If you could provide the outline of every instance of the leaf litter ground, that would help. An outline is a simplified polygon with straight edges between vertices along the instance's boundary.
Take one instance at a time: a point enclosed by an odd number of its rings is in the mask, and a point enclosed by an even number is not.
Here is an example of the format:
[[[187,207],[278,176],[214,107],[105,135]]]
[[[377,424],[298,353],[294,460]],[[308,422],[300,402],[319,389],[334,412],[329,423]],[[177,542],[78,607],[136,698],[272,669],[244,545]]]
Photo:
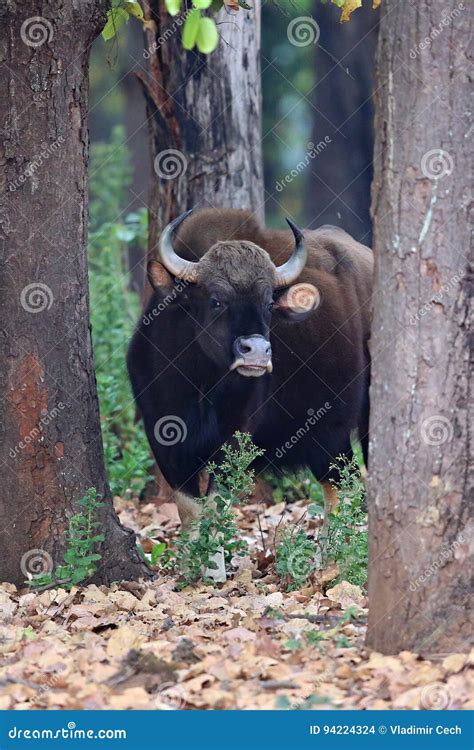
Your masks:
[[[250,556],[238,559],[234,573],[226,583],[214,587],[199,585],[176,592],[174,576],[159,573],[153,582],[128,582],[107,587],[94,585],[37,592],[7,584],[0,585],[0,709],[335,709],[474,709],[474,654],[440,654],[426,660],[411,652],[386,657],[364,647],[368,603],[362,589],[347,582],[334,583],[339,570],[332,565],[302,590],[287,592],[275,573],[271,547],[275,530],[282,521],[295,524],[305,512],[304,500],[287,506],[249,505],[237,510],[238,525],[249,544]],[[150,552],[153,543],[171,540],[180,528],[174,504],[155,505],[116,500],[122,522],[135,530],[146,552]]]

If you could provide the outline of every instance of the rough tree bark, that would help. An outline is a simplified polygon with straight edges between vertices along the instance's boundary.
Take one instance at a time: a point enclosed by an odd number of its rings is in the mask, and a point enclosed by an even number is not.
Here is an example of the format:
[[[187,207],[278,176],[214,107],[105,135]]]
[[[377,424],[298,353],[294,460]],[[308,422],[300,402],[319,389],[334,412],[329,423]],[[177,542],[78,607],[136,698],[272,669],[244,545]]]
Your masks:
[[[472,327],[473,257],[469,242],[468,211],[471,198],[469,169],[470,149],[468,42],[472,32],[472,12],[467,4],[452,2],[443,9],[427,0],[407,4],[384,0],[380,31],[375,130],[376,134],[373,203],[376,263],[376,287],[372,342],[373,361],[369,496],[369,591],[370,605],[368,645],[387,654],[406,649],[423,653],[464,651],[473,633],[469,594],[472,571],[473,507],[473,426],[470,359],[472,355]]]
[[[166,11],[163,0],[145,0],[145,14],[156,23],[156,30],[146,32],[151,76],[143,78],[151,129],[151,153],[154,166],[150,196],[150,254],[154,255],[160,228],[181,212],[192,207],[222,207],[251,208],[263,218],[263,189],[260,112],[261,104],[259,51],[260,47],[260,0],[254,3],[251,11],[242,10],[232,17],[222,9],[217,17],[220,38],[217,50],[209,56],[183,50],[181,40],[182,16],[172,19]]]
[[[106,536],[98,578],[104,582],[148,574],[137,553],[133,534],[121,527],[113,509],[105,474],[89,323],[86,244],[87,234],[87,83],[89,48],[104,23],[107,0],[52,0],[46,5],[38,0],[7,1],[0,10],[0,87],[3,95],[0,104],[0,347],[1,351],[0,386],[2,425],[0,436],[0,462],[2,477],[0,493],[0,579],[22,584],[28,574],[38,574],[54,563],[61,560],[68,521],[85,491],[93,485],[106,502],[102,516]]]
[[[173,19],[167,12],[163,0],[144,0],[145,17],[155,25],[147,31],[145,57],[149,62],[149,77],[139,75],[144,89],[150,126],[150,145],[153,170],[150,191],[148,259],[155,257],[160,230],[172,219],[189,208],[215,207],[251,208],[263,221],[264,213],[264,197],[261,143],[260,26],[260,0],[252,3],[252,11],[241,10],[235,15],[229,15],[222,9],[216,18],[220,36],[218,48],[209,56],[182,49],[181,33],[185,12]],[[171,493],[163,479],[159,478],[160,496],[166,500]],[[146,281],[145,301],[150,293],[149,285]]]
[[[314,220],[313,227],[328,223],[342,227],[360,241],[371,246],[370,189],[373,171],[373,102],[372,97],[374,62],[378,28],[379,12],[372,9],[372,3],[366,0],[363,6],[352,14],[350,23],[340,24],[340,8],[316,0],[313,14],[320,31],[318,43],[314,48],[316,83],[312,96],[314,108],[312,142],[319,144],[327,135],[331,140],[330,146],[321,151],[310,166],[311,173],[305,202],[307,214]]]

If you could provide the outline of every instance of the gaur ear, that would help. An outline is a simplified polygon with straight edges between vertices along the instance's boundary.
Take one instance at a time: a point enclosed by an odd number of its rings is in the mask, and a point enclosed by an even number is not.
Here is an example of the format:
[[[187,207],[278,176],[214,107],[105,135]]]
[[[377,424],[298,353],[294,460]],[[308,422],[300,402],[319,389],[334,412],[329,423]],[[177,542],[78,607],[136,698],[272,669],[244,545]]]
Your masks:
[[[173,278],[171,275],[162,264],[155,260],[149,260],[147,267],[147,273],[148,279],[153,289],[162,288],[171,289],[173,286]]]
[[[309,317],[320,304],[320,294],[318,289],[313,285],[309,283],[298,283],[287,288],[282,291],[275,300],[273,309],[274,313],[278,314],[290,321],[296,322],[300,322]]]

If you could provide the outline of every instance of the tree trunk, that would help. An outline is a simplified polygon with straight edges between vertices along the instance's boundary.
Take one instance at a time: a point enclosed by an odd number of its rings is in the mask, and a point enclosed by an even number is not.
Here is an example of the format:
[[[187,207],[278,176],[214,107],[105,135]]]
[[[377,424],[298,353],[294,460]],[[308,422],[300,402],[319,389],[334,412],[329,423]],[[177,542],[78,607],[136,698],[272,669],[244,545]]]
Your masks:
[[[340,8],[315,0],[314,17],[319,27],[319,39],[314,48],[316,83],[312,94],[313,112],[313,126],[312,141],[316,146],[328,136],[331,140],[330,145],[322,149],[311,163],[309,184],[306,196],[306,212],[311,219],[313,228],[328,223],[342,227],[360,241],[371,246],[370,187],[372,178],[373,140],[373,103],[372,99],[375,50],[378,30],[379,12],[372,9],[372,3],[368,0],[352,14],[350,23],[340,24]]]
[[[134,535],[121,527],[113,509],[105,474],[88,313],[87,257],[87,83],[89,48],[105,20],[106,0],[87,0],[81,3],[53,0],[46,5],[36,0],[8,1],[0,11],[1,58],[0,78],[3,95],[0,105],[0,161],[3,168],[0,189],[0,304],[1,348],[0,393],[3,422],[0,437],[0,462],[2,469],[0,508],[0,579],[20,584],[61,561],[69,518],[77,511],[77,502],[91,486],[105,501],[102,517],[106,536],[97,578],[104,582],[147,574],[147,569],[137,554]]]
[[[252,208],[260,217],[264,216],[260,111],[261,100],[259,51],[260,47],[260,1],[252,3],[252,11],[240,10],[234,17],[221,10],[217,17],[220,38],[217,50],[209,56],[182,49],[180,17],[171,18],[165,9],[163,0],[145,1],[145,13],[156,22],[156,32],[148,30],[146,55],[150,56],[150,78],[143,80],[151,126],[151,153],[154,167],[150,195],[150,253],[154,255],[160,230],[175,216],[192,207],[221,207]]]
[[[150,76],[141,78],[146,98],[149,121],[152,168],[149,219],[149,258],[155,257],[161,227],[189,208],[217,207],[250,208],[263,220],[264,214],[263,170],[261,148],[260,24],[260,0],[252,2],[252,11],[241,10],[235,15],[229,15],[222,9],[216,18],[220,36],[218,48],[209,56],[183,49],[181,37],[184,14],[173,18],[167,13],[163,0],[144,0],[145,16],[153,21],[156,28],[147,30],[145,57],[149,62]],[[166,484],[160,477],[160,495],[166,500],[171,495]],[[150,293],[150,287],[146,281],[145,301]]]
[[[444,11],[427,0],[407,4],[384,0],[380,31],[376,109],[375,173],[373,194],[376,264],[376,285],[372,341],[373,358],[369,498],[370,553],[369,560],[369,587],[370,609],[367,643],[381,652],[392,653],[405,649],[423,653],[455,652],[467,650],[473,631],[469,595],[472,564],[468,556],[473,537],[473,424],[469,363],[473,316],[469,304],[473,283],[467,215],[470,198],[468,98],[469,94],[468,49],[472,20],[467,4],[451,3]]]
[[[134,212],[149,205],[148,194],[149,182],[148,178],[149,158],[149,149],[146,136],[147,133],[145,103],[141,89],[134,72],[130,71],[124,71],[120,86],[124,92],[125,104],[125,127],[130,157],[132,176],[131,184],[128,192],[125,216],[130,212]],[[144,272],[146,249],[136,241],[128,245],[128,256],[130,272],[130,285],[132,289],[141,295],[145,276]],[[135,22],[129,22],[127,32],[127,46],[128,60],[133,59],[140,60],[143,53],[143,34],[139,24]]]

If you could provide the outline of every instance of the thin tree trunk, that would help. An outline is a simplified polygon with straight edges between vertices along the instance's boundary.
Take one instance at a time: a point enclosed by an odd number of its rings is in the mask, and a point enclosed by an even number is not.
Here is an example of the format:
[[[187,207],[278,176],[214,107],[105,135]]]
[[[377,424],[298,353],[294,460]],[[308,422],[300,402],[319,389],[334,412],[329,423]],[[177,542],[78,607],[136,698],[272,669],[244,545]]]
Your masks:
[[[134,212],[141,208],[149,205],[148,195],[149,181],[149,149],[147,141],[146,113],[144,98],[139,84],[134,73],[130,71],[123,76],[121,84],[126,104],[125,109],[125,127],[132,171],[132,180],[127,196],[127,209],[125,213]],[[130,271],[130,284],[132,289],[140,294],[143,290],[146,249],[135,241],[128,246],[128,256]],[[139,24],[135,22],[129,22],[127,32],[127,52],[130,59],[140,60],[143,53],[143,34]]]
[[[181,39],[182,26],[166,12],[163,0],[151,0],[145,3],[146,13],[156,24],[156,32],[149,31],[147,37],[151,76],[144,83],[149,115],[151,119],[151,153],[154,166],[150,196],[150,254],[154,255],[160,228],[181,212],[192,207],[222,207],[251,208],[262,218],[264,213],[260,113],[261,103],[259,54],[260,44],[260,1],[255,2],[251,11],[242,10],[233,17],[221,10],[217,18],[220,37],[218,49],[209,56],[183,50]]]
[[[369,566],[370,615],[367,641],[370,646],[387,654],[406,649],[423,653],[467,650],[473,631],[469,596],[472,571],[473,499],[473,426],[470,360],[472,356],[472,322],[473,260],[468,227],[471,176],[470,171],[468,43],[472,32],[472,11],[467,4],[452,2],[443,8],[426,0],[408,4],[384,0],[380,31],[375,131],[375,174],[373,194],[376,263],[376,285],[372,343],[373,360],[369,498],[370,551]]]
[[[156,27],[147,31],[145,57],[149,61],[150,73],[148,77],[141,76],[150,120],[150,145],[153,171],[150,192],[149,258],[155,257],[160,230],[171,220],[189,208],[216,207],[251,208],[263,221],[264,213],[264,197],[261,143],[260,24],[260,0],[252,2],[252,11],[241,10],[231,17],[222,9],[216,18],[220,36],[218,48],[209,56],[183,49],[181,38],[184,14],[173,19],[167,12],[163,0],[144,0],[145,15]],[[160,495],[166,499],[171,495],[166,484],[160,477]],[[146,281],[145,300],[151,292]]]
[[[371,245],[370,186],[372,178],[373,140],[373,103],[372,98],[374,62],[378,28],[379,12],[372,9],[371,1],[365,0],[363,7],[353,13],[349,23],[340,24],[340,8],[315,0],[314,17],[319,27],[319,39],[314,48],[316,83],[312,93],[313,123],[312,141],[316,146],[327,137],[331,139],[330,145],[322,150],[312,162],[308,188],[305,201],[307,214],[311,219],[313,228],[327,223],[340,226],[365,244]]]
[[[87,237],[87,84],[89,47],[103,25],[107,4],[105,0],[77,2],[25,0],[21,4],[8,0],[0,11],[0,33],[3,63],[0,67],[0,160],[2,167],[0,191],[0,312],[1,340],[0,395],[2,404],[0,518],[0,579],[22,584],[30,573],[34,575],[61,561],[69,518],[77,509],[77,502],[91,486],[107,502],[102,514],[106,537],[97,578],[105,582],[147,574],[147,569],[137,554],[134,535],[121,527],[113,509],[105,474],[89,322],[86,241]]]

